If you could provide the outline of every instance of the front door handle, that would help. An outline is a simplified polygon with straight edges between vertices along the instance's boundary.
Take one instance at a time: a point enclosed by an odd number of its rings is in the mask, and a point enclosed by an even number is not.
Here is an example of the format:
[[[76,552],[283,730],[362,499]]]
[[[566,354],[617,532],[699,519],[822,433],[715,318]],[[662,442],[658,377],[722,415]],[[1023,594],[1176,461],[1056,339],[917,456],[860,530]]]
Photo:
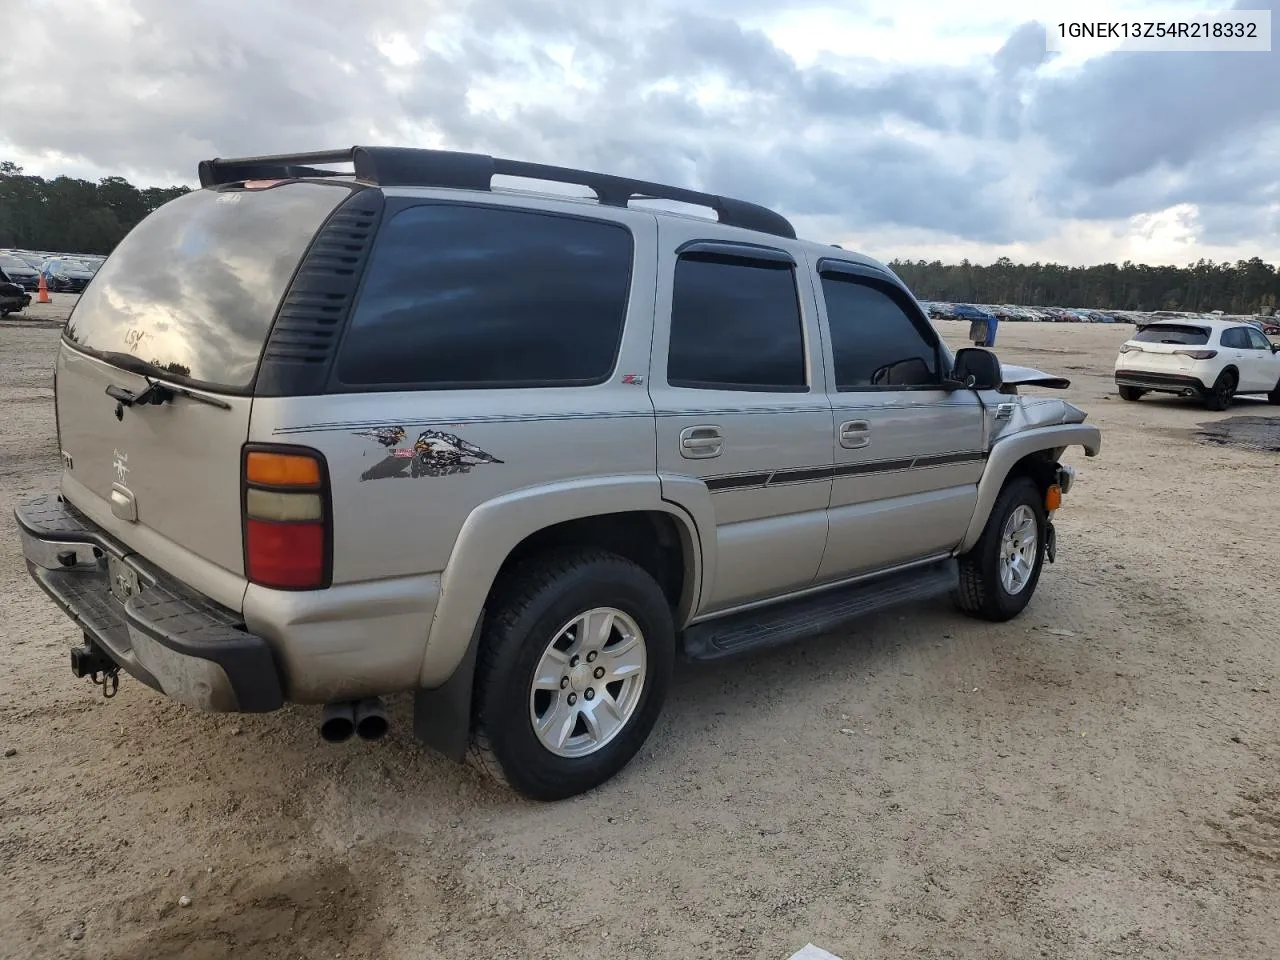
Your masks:
[[[871,442],[870,433],[870,423],[865,420],[851,420],[841,424],[839,430],[839,438],[841,446],[848,449],[855,449],[868,446]]]
[[[724,441],[719,426],[695,426],[682,429],[680,436],[681,456],[690,459],[703,459],[719,456],[723,450]]]

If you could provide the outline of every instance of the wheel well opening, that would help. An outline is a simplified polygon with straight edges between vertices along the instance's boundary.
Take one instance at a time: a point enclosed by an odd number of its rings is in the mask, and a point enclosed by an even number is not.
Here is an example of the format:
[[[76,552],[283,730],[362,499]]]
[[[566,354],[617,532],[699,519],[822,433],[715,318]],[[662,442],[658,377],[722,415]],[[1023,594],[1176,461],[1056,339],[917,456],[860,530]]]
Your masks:
[[[593,547],[611,552],[630,560],[652,575],[662,589],[673,611],[679,610],[685,601],[687,560],[686,553],[691,547],[685,540],[678,522],[668,514],[657,511],[636,511],[580,518],[553,525],[530,535],[511,551],[499,572],[499,578],[513,566],[534,555],[562,547]]]
[[[1046,493],[1056,478],[1056,472],[1059,466],[1059,451],[1043,450],[1029,454],[1016,462],[1009,472],[1005,482],[1006,487],[1015,477],[1028,477],[1034,482],[1042,494]]]

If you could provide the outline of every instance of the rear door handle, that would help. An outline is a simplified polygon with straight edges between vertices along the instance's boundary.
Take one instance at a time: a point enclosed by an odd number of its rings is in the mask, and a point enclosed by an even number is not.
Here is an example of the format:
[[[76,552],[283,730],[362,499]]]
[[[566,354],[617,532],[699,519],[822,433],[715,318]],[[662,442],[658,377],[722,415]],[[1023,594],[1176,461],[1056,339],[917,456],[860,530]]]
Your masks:
[[[695,426],[682,429],[680,436],[681,456],[690,459],[704,459],[719,456],[723,450],[724,441],[719,426]]]
[[[870,431],[870,423],[865,420],[853,420],[844,422],[840,425],[839,434],[840,446],[849,449],[855,449],[868,446],[871,442]]]

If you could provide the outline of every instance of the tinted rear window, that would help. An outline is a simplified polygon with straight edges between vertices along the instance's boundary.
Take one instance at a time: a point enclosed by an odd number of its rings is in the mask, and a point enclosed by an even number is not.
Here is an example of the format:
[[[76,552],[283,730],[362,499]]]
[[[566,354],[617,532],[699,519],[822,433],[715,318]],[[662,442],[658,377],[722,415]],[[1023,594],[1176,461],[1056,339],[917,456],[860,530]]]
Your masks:
[[[1206,328],[1197,326],[1173,324],[1154,324],[1144,328],[1135,335],[1134,340],[1141,342],[1164,343],[1186,345],[1203,345],[1208,343],[1210,331]]]
[[[798,392],[806,389],[805,348],[794,268],[772,261],[747,262],[704,255],[682,256],[678,262],[674,278],[667,376],[670,385],[698,389]]]
[[[64,334],[71,342],[96,352],[128,354],[168,372],[199,382],[238,390],[251,384],[276,309],[311,239],[332,210],[350,194],[345,186],[316,183],[293,183],[265,190],[227,191],[198,190],[175,199],[156,210],[130,232],[96,274],[74,310]]]
[[[578,385],[602,382],[613,370],[627,308],[632,260],[632,238],[628,229],[608,222],[504,208],[431,203],[402,210],[383,227],[363,282],[362,294],[338,357],[338,378],[343,384],[370,386],[476,387]]]

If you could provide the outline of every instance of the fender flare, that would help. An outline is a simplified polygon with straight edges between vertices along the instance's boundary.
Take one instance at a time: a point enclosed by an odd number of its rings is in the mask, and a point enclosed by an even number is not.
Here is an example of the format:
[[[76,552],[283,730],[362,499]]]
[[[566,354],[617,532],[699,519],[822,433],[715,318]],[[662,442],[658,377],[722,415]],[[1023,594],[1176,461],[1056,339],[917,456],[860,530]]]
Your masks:
[[[705,520],[676,503],[662,499],[662,482],[657,475],[610,476],[560,482],[513,491],[479,505],[465,519],[441,578],[440,599],[435,609],[418,678],[419,687],[429,689],[444,685],[464,661],[495,577],[513,549],[531,535],[562,522],[607,514],[651,511],[669,514],[678,524],[691,568],[682,607],[697,609],[705,586],[706,537],[714,538],[714,526],[707,530]],[[681,609],[680,616],[687,618],[691,613]]]
[[[980,537],[989,517],[990,512],[1014,465],[1027,456],[1042,451],[1050,451],[1056,460],[1067,447],[1082,446],[1087,457],[1096,457],[1101,448],[1101,434],[1098,428],[1091,424],[1078,423],[1041,427],[1010,435],[997,441],[990,450],[986,467],[978,484],[975,509],[964,537],[956,552],[963,553],[971,549]]]

